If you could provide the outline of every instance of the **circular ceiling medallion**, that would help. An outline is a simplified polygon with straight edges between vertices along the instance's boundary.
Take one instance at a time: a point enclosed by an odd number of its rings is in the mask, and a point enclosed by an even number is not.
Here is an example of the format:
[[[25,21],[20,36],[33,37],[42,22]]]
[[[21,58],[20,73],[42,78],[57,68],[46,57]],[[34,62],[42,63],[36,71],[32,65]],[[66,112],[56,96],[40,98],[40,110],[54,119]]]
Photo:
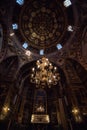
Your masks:
[[[18,17],[19,33],[22,37],[24,41],[26,41],[29,45],[31,47],[34,49],[41,50],[39,49],[44,49],[44,50],[57,45],[61,40],[64,36],[65,33],[67,29],[67,16],[65,12],[65,9],[61,0],[58,1],[54,0],[40,0],[42,1],[34,0],[28,0],[30,1],[25,1],[24,5],[20,8],[20,13]]]

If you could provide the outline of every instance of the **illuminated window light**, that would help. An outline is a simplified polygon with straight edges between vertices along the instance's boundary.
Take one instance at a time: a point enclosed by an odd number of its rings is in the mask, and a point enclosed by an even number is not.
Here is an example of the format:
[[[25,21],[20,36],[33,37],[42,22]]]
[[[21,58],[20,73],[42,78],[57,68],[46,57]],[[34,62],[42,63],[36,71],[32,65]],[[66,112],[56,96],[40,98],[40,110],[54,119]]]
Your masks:
[[[22,45],[23,47],[24,48],[26,49],[28,47],[28,43],[26,42]]]
[[[23,5],[24,4],[24,0],[16,0],[16,3],[20,4],[18,5]]]
[[[64,2],[64,6],[66,7],[70,7],[68,6],[72,5],[71,1],[69,0],[65,0]]]
[[[57,46],[56,46],[58,50],[62,49],[62,45],[61,44],[57,44]]]
[[[18,24],[15,23],[13,24],[12,25],[13,30],[17,30],[18,28]]]
[[[10,36],[14,36],[14,33],[10,33]]]
[[[44,50],[42,48],[40,51],[40,55],[44,55]]]
[[[73,28],[70,24],[67,29],[68,31],[73,32]]]
[[[28,56],[32,55],[30,54],[32,53],[28,50],[26,50],[25,54]]]

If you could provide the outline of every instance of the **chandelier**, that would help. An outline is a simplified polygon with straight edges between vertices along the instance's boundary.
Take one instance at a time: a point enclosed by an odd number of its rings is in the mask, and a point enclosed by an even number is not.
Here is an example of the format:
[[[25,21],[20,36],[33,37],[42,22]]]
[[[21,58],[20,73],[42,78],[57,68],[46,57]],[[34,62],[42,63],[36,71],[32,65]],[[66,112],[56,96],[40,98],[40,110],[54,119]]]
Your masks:
[[[56,85],[59,80],[60,80],[60,76],[57,70],[57,67],[53,66],[52,63],[50,63],[48,59],[44,57],[43,57],[39,60],[37,60],[35,68],[32,68],[31,77],[31,83],[35,83],[36,85],[36,87],[41,87],[48,86],[49,88],[53,85]]]

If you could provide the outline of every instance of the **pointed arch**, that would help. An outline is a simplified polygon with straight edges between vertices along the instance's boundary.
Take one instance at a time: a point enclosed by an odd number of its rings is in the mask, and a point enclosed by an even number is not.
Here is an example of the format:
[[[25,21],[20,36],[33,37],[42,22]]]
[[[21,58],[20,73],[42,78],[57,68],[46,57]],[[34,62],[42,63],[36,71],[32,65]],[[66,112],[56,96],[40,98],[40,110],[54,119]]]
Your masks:
[[[7,58],[0,63],[0,80],[13,80],[15,77],[16,72],[18,68],[18,57],[16,56],[11,56]]]

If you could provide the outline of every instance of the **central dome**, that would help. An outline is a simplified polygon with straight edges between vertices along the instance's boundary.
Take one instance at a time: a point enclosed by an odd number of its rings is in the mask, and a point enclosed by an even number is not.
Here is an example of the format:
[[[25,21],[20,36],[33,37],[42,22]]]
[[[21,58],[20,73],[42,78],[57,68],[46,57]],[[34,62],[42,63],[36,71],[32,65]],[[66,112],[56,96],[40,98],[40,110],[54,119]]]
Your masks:
[[[58,1],[54,0],[39,0],[41,1],[35,0],[26,0],[24,4],[20,7],[17,4],[16,6],[16,10],[14,10],[14,14],[13,19],[15,19],[18,24],[18,29],[15,33],[20,40],[21,38],[21,44],[23,44],[25,42],[29,43],[28,44],[28,48],[26,49],[36,50],[34,51],[39,51],[40,49],[44,49],[45,51],[45,52],[49,53],[50,49],[52,53],[56,48],[57,51],[56,45],[60,43],[63,43],[63,38],[64,40],[67,30],[68,24],[68,20],[67,13],[66,9],[63,4],[63,1],[59,0]],[[16,18],[16,19],[14,18],[15,16]],[[17,11],[18,9],[18,13]]]
[[[44,49],[51,46],[55,46],[53,45],[59,43],[61,38],[63,37],[65,30],[66,26],[66,22],[65,15],[61,6],[61,5],[55,2],[49,1],[42,1],[41,3],[37,1],[33,0],[35,1],[30,2],[30,1],[22,8],[20,18],[19,16],[20,22],[19,20],[20,30],[22,35],[26,40],[32,46],[38,49],[38,44],[39,46],[39,47]]]

